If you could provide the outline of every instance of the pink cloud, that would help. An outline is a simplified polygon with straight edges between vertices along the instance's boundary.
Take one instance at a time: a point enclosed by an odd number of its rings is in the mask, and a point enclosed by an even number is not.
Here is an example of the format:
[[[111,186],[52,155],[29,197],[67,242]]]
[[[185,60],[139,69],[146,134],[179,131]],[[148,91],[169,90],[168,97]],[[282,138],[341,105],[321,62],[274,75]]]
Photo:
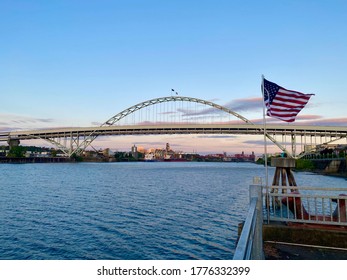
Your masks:
[[[320,119],[323,117],[319,115],[300,115],[299,116],[298,115],[296,119],[297,121],[306,120],[315,120]]]
[[[309,121],[300,122],[300,124],[304,125],[308,125],[327,126],[347,126],[347,118],[321,118],[317,119]]]
[[[302,125],[333,126],[347,126],[347,118],[323,118],[322,116],[318,115],[299,115],[294,123],[291,124],[296,125]],[[266,117],[266,121],[267,123],[278,124],[286,124],[286,122],[281,121],[275,118]],[[259,119],[252,119],[251,121],[256,124],[260,124],[264,123],[262,118],[257,118]]]

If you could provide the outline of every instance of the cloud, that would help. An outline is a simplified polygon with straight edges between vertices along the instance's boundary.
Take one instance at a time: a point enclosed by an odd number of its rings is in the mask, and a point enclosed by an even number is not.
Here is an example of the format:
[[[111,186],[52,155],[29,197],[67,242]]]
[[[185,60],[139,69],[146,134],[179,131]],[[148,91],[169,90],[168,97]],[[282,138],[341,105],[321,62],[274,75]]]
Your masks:
[[[7,132],[15,130],[17,130],[20,128],[9,127],[11,126],[0,126],[0,131],[3,132]]]
[[[327,126],[347,126],[347,118],[320,118],[311,120],[308,121],[300,122],[300,124],[304,125],[308,125]]]
[[[164,122],[160,122],[146,121],[141,121],[143,122],[139,122],[138,125],[154,125],[167,124]]]
[[[200,116],[212,114],[218,112],[219,112],[219,110],[213,107],[208,107],[208,108],[200,110],[196,110],[182,109],[181,108],[177,109],[177,111],[182,113],[182,116]]]
[[[12,119],[11,121],[12,123],[21,124],[29,124],[46,123],[51,123],[55,121],[52,119],[38,119],[27,117],[23,117],[25,118],[16,119]]]
[[[217,98],[212,98],[214,99],[209,99],[210,102],[219,103],[217,102],[221,99]]]
[[[323,117],[319,115],[298,115],[296,119],[297,121],[306,120],[315,120],[320,119]]]
[[[294,123],[289,123],[292,125],[297,125],[318,126],[347,126],[347,118],[343,117],[344,118],[323,118],[322,116],[318,115],[298,115]],[[275,118],[267,117],[266,122],[268,123],[282,125],[288,124]],[[252,119],[251,121],[256,124],[262,124],[264,119],[260,118],[258,119]]]
[[[242,143],[250,145],[257,145],[255,146],[261,145],[259,146],[264,146],[264,140],[247,140]]]
[[[264,147],[264,140],[262,139],[255,139],[253,140],[247,140],[242,142],[242,144],[247,144],[248,146],[251,145],[255,146]],[[291,142],[285,141],[287,142],[280,142],[281,145],[291,145]],[[271,141],[268,139],[267,140],[267,145],[277,145],[275,144]]]
[[[91,125],[94,126],[100,126],[103,124],[100,122],[91,122]]]
[[[178,112],[172,111],[166,111],[168,112],[163,112],[157,113],[163,115],[171,114],[175,114]]]
[[[47,123],[51,123],[54,122],[54,119],[49,118],[51,119],[45,119],[40,118],[36,119],[36,121],[41,122]]]
[[[224,107],[229,108],[229,109],[238,113],[241,112],[251,111],[258,110],[262,109],[262,98],[260,97],[255,97],[251,98],[248,98],[236,99],[225,104]]]
[[[161,146],[165,147],[165,146],[167,142],[163,141],[147,141],[149,142],[145,141],[147,142],[136,142],[135,145],[143,146],[148,145],[157,146]]]
[[[225,107],[237,113],[241,112],[259,110],[262,108],[262,98],[258,97],[254,97],[252,98],[248,98],[236,99],[229,102],[221,106]],[[185,116],[202,116],[219,113],[220,111],[219,109],[212,107],[207,107],[207,108],[199,110],[178,109],[176,110],[180,112]]]
[[[297,124],[304,125],[303,122],[305,121],[322,119],[322,116],[318,115],[298,115],[295,122],[290,124]],[[287,124],[287,123],[278,119],[271,117],[266,117],[266,121],[267,123],[278,124]],[[250,121],[256,124],[262,124],[263,122],[263,118],[259,118],[257,119],[253,119]]]
[[[47,124],[51,124],[55,122],[55,120],[54,119],[42,118],[36,118],[25,116],[18,115],[4,114],[0,114],[0,117],[2,120],[0,124],[3,127],[0,127],[1,130],[4,131],[20,130],[22,129],[35,128],[39,129],[41,125],[46,126]]]
[[[204,138],[202,139],[215,138],[215,139],[222,138],[228,139],[233,138],[237,138],[237,136],[229,135],[199,135],[194,138]]]

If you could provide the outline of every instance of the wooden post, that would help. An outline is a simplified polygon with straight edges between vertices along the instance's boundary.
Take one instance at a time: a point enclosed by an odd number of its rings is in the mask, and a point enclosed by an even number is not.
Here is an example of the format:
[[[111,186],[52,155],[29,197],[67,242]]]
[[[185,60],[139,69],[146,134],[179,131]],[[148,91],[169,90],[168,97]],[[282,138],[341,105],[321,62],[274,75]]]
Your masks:
[[[276,167],[272,185],[271,193],[278,193],[278,190],[280,186],[280,180],[281,182],[281,186],[286,187],[287,185],[287,177],[289,186],[296,186],[296,184],[294,176],[291,170],[291,168],[295,168],[295,159],[291,158],[271,158],[271,166]],[[280,207],[280,202],[277,196],[274,196],[273,201],[272,199],[273,207],[275,208]],[[287,189],[286,188],[282,188],[282,193],[286,193]],[[292,192],[295,189],[291,189]]]

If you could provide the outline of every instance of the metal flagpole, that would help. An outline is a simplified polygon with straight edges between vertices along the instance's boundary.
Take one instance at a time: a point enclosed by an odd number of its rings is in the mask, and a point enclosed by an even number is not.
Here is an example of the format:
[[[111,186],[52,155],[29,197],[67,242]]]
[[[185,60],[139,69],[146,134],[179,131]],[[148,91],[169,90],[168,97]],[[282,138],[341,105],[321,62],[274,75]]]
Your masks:
[[[264,139],[264,150],[265,170],[265,180],[266,196],[265,200],[267,209],[267,214],[268,224],[269,222],[269,211],[268,207],[269,205],[268,182],[268,166],[267,159],[268,161],[267,154],[267,134],[266,117],[265,98],[265,92],[264,79],[264,75],[262,75],[262,87],[263,107],[263,113]]]

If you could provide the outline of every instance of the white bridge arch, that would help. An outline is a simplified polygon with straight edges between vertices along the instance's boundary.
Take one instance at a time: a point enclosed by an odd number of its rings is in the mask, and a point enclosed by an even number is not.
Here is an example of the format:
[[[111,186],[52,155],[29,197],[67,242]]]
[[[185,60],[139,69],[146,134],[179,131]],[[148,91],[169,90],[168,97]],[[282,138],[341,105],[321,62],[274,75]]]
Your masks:
[[[157,98],[153,99],[142,102],[128,108],[115,115],[100,126],[113,125],[120,120],[125,117],[137,111],[146,107],[166,102],[170,102],[183,101],[198,103],[206,105],[217,109],[225,112],[234,116],[248,124],[254,124],[250,120],[230,109],[212,102],[201,99],[189,97],[179,96],[170,96],[166,97]]]
[[[228,114],[232,115],[241,120],[247,124],[253,125],[253,123],[245,117],[241,115],[230,109],[212,102],[197,98],[181,96],[175,95],[170,96],[151,99],[137,104],[130,107],[120,112],[109,119],[100,126],[101,127],[113,126],[114,125],[127,116],[147,107],[162,103],[182,101],[187,102],[203,104],[227,113]],[[79,154],[80,152],[84,150],[98,137],[97,130],[95,130],[86,137],[82,142],[78,143],[74,149],[69,151],[69,156],[75,153]]]

